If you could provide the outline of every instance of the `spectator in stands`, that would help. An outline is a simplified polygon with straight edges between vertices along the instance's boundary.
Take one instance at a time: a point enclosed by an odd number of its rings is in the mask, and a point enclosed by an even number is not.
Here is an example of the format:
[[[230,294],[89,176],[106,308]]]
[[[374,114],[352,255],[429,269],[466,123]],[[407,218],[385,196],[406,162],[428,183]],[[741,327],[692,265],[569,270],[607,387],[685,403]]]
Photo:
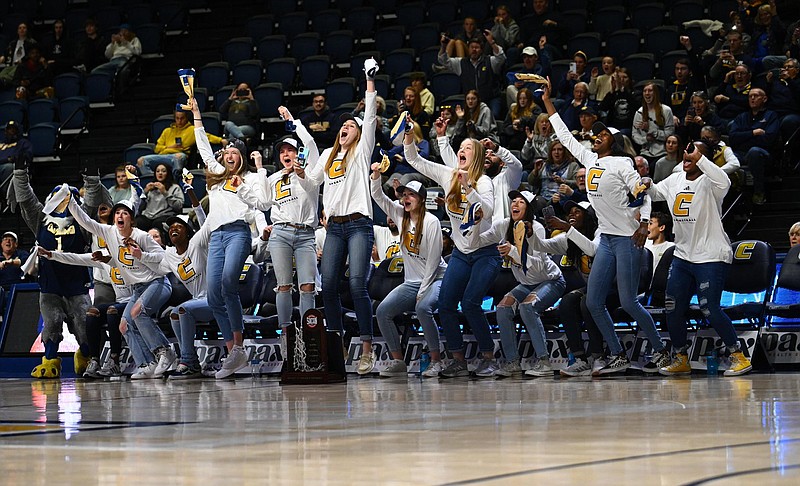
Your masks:
[[[478,26],[478,21],[472,17],[465,17],[463,21],[462,28],[453,38],[448,38],[446,43],[445,43],[447,55],[450,57],[465,58],[468,54],[468,42],[472,39],[480,36],[480,32]]]
[[[25,138],[21,137],[19,125],[15,121],[11,120],[7,122],[4,131],[4,142],[0,144],[0,200],[5,201],[8,185],[13,172],[15,163],[19,161],[25,161],[30,162],[33,156],[33,148],[31,142]]]
[[[588,84],[584,82],[577,82],[572,89],[572,100],[562,105],[561,109],[559,109],[559,113],[571,131],[580,129],[580,124],[579,115],[582,111],[584,107],[593,106],[588,97]]]
[[[780,119],[780,132],[783,140],[788,140],[800,126],[800,61],[794,57],[786,60],[780,70],[780,74],[776,76],[772,70],[766,74],[767,86],[768,101],[767,107],[779,115]]]
[[[789,238],[790,248],[800,244],[800,222],[796,222],[790,227],[789,232]]]
[[[105,55],[107,62],[96,67],[91,71],[94,73],[105,73],[113,75],[123,67],[132,57],[139,56],[142,51],[141,43],[136,35],[128,24],[122,24],[118,33],[111,36],[111,42],[106,46]]]
[[[83,37],[78,40],[77,59],[79,69],[84,72],[89,72],[106,61],[105,55],[106,39],[97,32],[97,27],[96,22],[92,19],[87,19],[85,22]]]
[[[778,115],[773,111],[766,109],[767,96],[764,90],[760,88],[751,88],[749,96],[749,102],[750,110],[737,116],[731,123],[729,133],[729,141],[738,159],[747,166],[753,177],[754,192],[752,200],[754,204],[761,205],[765,203],[765,171],[772,166],[770,151],[778,139],[779,134],[780,122]]]
[[[589,105],[584,105],[578,113],[579,129],[571,131],[578,141],[588,149],[591,149],[593,142],[593,135],[592,130],[593,124],[597,121],[598,116],[594,108]]]
[[[2,249],[2,260],[0,260],[0,286],[7,290],[11,285],[22,282],[24,274],[20,268],[23,263],[27,260],[29,253],[18,248],[18,239],[17,234],[11,231],[6,231],[3,235],[0,244],[0,249]]]
[[[26,57],[18,64],[14,77],[14,85],[16,88],[16,98],[22,100],[30,100],[38,98],[53,98],[55,94],[53,86],[53,74],[46,60],[42,56],[38,45],[33,45],[28,49]]]
[[[535,118],[538,113],[539,109],[533,102],[533,93],[527,88],[522,88],[517,93],[517,101],[511,104],[506,118],[504,124],[502,135],[504,146],[510,150],[521,150],[527,138],[526,127],[532,127],[535,123]]]
[[[487,104],[482,101],[479,94],[476,90],[470,90],[466,93],[465,100],[465,108],[458,104],[455,107],[456,120],[455,125],[455,135],[451,141],[452,146],[460,146],[461,141],[467,138],[483,138],[496,136],[497,130],[496,122],[491,110]]]
[[[113,204],[115,204],[123,200],[129,200],[133,191],[132,187],[127,176],[126,169],[126,165],[121,165],[116,167],[115,172],[115,185],[108,190],[110,196]],[[127,167],[134,169],[133,165]]]
[[[672,125],[679,125],[685,117],[690,104],[691,94],[695,92],[703,89],[702,76],[694,75],[689,58],[682,58],[677,60],[674,69],[675,79],[672,83],[667,85],[666,91],[670,109],[674,118]]]
[[[643,87],[642,96],[642,107],[637,110],[634,116],[632,135],[633,141],[641,147],[640,153],[650,161],[654,162],[666,153],[664,145],[666,137],[674,133],[675,129],[673,113],[669,107],[661,103],[658,88],[655,83],[649,82]]]
[[[398,185],[405,187],[413,180],[417,181],[425,185],[429,185],[430,181],[407,163],[402,145],[392,147],[387,153],[391,164],[390,169],[385,172],[391,175],[383,186],[386,193],[393,196]],[[425,158],[429,158],[431,144],[422,137],[422,128],[419,123],[414,123],[411,129],[412,137],[420,155]]]
[[[453,120],[454,114],[454,106],[449,104],[447,105],[443,105],[439,107],[439,118],[443,119],[446,125],[445,136],[452,141],[456,134],[456,121]],[[435,155],[438,158],[440,158],[440,153],[438,143],[435,143],[437,136],[437,131],[435,126],[432,126],[429,132],[429,139],[435,142],[430,144],[431,154]]]
[[[649,176],[649,164],[646,158],[639,156],[634,156],[634,164],[636,171],[641,177],[645,177]]]
[[[429,115],[424,109],[417,91],[414,87],[409,86],[404,89],[403,99],[398,102],[398,116],[407,110],[413,121],[417,124],[421,125],[420,129],[423,136],[427,134],[431,127],[431,123]],[[393,119],[390,124],[393,126],[397,119]]]
[[[371,192],[373,199],[389,218],[401,222],[403,240],[398,247],[404,263],[404,282],[390,292],[378,305],[375,315],[382,335],[385,339],[392,361],[380,372],[381,376],[406,376],[407,370],[394,318],[407,311],[415,311],[420,322],[431,357],[431,365],[421,374],[425,377],[437,377],[443,369],[440,350],[439,329],[433,314],[438,305],[441,284],[446,267],[442,257],[442,234],[440,220],[426,210],[426,190],[417,180],[397,189],[402,195],[399,201],[393,201],[386,196],[381,187],[380,164],[374,163],[372,167]],[[411,145],[414,141],[409,133],[405,138],[405,143]]]
[[[564,206],[567,213],[567,222],[551,216],[545,221],[549,229],[561,232],[549,239],[541,238],[539,234],[533,233],[528,241],[532,250],[547,252],[554,255],[563,255],[561,268],[577,271],[584,283],[588,282],[593,261],[600,238],[597,218],[589,202],[567,201]],[[587,376],[592,373],[593,365],[599,370],[606,364],[600,359],[603,354],[603,337],[586,307],[587,286],[573,290],[564,295],[558,307],[561,321],[564,327],[568,345],[576,361],[560,371],[561,376],[571,377],[578,376]],[[588,334],[588,351],[585,346],[582,334],[585,329]]]
[[[301,114],[299,117],[303,124],[311,133],[319,149],[322,150],[333,145],[336,132],[336,126],[335,117],[326,101],[326,97],[324,93],[314,93],[312,96],[312,110]]]
[[[781,50],[783,46],[786,35],[786,28],[778,16],[774,4],[768,5],[763,5],[759,7],[753,24],[749,30],[752,38],[753,54],[754,61],[762,64],[764,70],[767,71],[780,66],[786,59]]]
[[[474,372],[477,377],[492,376],[497,367],[494,358],[494,345],[489,332],[489,325],[481,305],[483,299],[500,269],[501,260],[496,247],[497,241],[487,241],[479,236],[490,227],[494,211],[493,183],[484,173],[485,149],[476,139],[464,139],[456,155],[449,144],[440,143],[441,154],[447,165],[441,165],[425,160],[418,155],[413,144],[406,144],[406,158],[413,167],[445,189],[445,207],[452,227],[460,228],[466,217],[467,228],[452,232],[455,246],[442,282],[439,300],[439,312],[442,326],[446,335],[447,347],[453,357],[453,363],[442,371],[440,376],[447,378],[466,376],[470,375],[465,357],[465,349],[458,316],[458,302],[478,342],[481,360]],[[434,124],[440,137],[445,131],[445,120],[437,119]]]
[[[633,92],[632,83],[627,69],[623,67],[619,67],[610,77],[611,90],[603,99],[599,107],[601,112],[606,113],[605,124],[620,130],[625,136],[631,136],[633,121],[637,106],[639,103]]]
[[[452,250],[454,249],[454,243],[452,237],[452,229],[448,226],[442,226],[442,256],[443,258],[452,254]]]
[[[500,330],[500,338],[507,362],[495,371],[495,375],[507,377],[522,373],[518,351],[517,333],[514,319],[517,309],[530,337],[534,350],[536,362],[525,374],[529,376],[545,377],[553,374],[541,314],[555,303],[564,294],[566,283],[561,271],[554,261],[549,258],[546,252],[533,250],[526,242],[535,232],[540,240],[545,238],[545,229],[535,218],[535,196],[528,191],[511,190],[508,194],[511,204],[510,217],[494,221],[491,229],[485,234],[489,239],[502,241],[497,247],[500,254],[510,266],[518,285],[505,294],[497,307],[497,319]]]
[[[565,147],[558,139],[550,143],[548,151],[548,158],[540,163],[536,163],[528,179],[529,184],[534,188],[534,193],[547,204],[551,203],[554,195],[558,193],[561,184],[575,185],[575,175],[579,165]]]
[[[713,110],[709,102],[708,96],[705,91],[698,91],[693,93],[690,101],[691,105],[681,125],[677,126],[676,132],[681,135],[681,138],[688,141],[699,141],[701,129],[705,126],[712,126],[719,132],[723,132],[726,127],[724,122]]]
[[[386,116],[386,103],[383,97],[376,95],[376,142],[379,147],[385,150],[389,150],[393,145],[390,139],[392,124]],[[363,119],[364,115],[364,100],[361,99],[352,112],[353,116]]]
[[[5,55],[0,55],[0,64],[5,63],[8,65],[0,71],[0,87],[11,85],[13,80],[18,66],[27,55],[31,47],[37,44],[36,40],[28,35],[28,24],[22,21],[17,28],[17,39],[12,40],[9,45]]]
[[[792,58],[796,59],[800,58],[800,20],[798,20],[788,26],[786,39],[783,50],[788,58]]]
[[[345,262],[349,257],[349,283],[362,343],[362,352],[358,368],[360,374],[368,373],[373,369],[376,357],[372,347],[372,305],[367,290],[367,280],[370,268],[370,255],[374,241],[372,215],[372,202],[369,191],[369,169],[375,144],[376,106],[375,76],[378,70],[378,63],[372,58],[364,60],[364,71],[366,75],[365,116],[363,121],[348,113],[342,115],[342,125],[332,148],[326,149],[320,156],[321,163],[316,165],[308,176],[316,184],[324,183],[323,202],[328,218],[328,225],[321,265],[323,302],[325,306],[328,330],[343,332],[341,299],[339,288]]]
[[[553,51],[552,59],[556,59],[561,58],[562,54],[557,46],[562,46],[567,44],[569,34],[561,19],[561,15],[554,9],[550,9],[549,0],[532,0],[531,5],[533,12],[523,17],[519,22],[523,27],[523,37],[525,39],[525,45],[540,45],[541,38],[545,38],[549,49]]]
[[[544,50],[540,64],[538,52],[535,47],[529,46],[522,49],[522,68],[515,71],[516,73],[531,74],[536,74],[542,76],[548,76],[550,69],[550,58],[545,56]],[[508,77],[510,83],[506,88],[506,105],[510,107],[516,100],[517,94],[520,89],[525,88],[529,89],[533,94],[539,87],[538,83],[516,80],[509,72]]]
[[[654,351],[653,359],[642,368],[645,373],[653,373],[669,362],[669,356],[652,318],[637,300],[640,263],[650,215],[650,201],[646,197],[642,207],[629,208],[627,193],[635,191],[641,180],[634,170],[629,157],[621,154],[624,141],[622,134],[599,123],[593,131],[597,137],[591,152],[577,142],[558,115],[550,97],[550,86],[546,84],[542,98],[558,138],[587,170],[587,189],[595,210],[598,214],[601,239],[588,284],[586,305],[608,343],[611,358],[607,364],[597,372],[599,376],[621,372],[629,367],[630,363],[614,330],[614,325],[606,306],[606,298],[615,277],[622,307],[635,319],[642,330],[646,333]],[[636,224],[636,213],[641,219]]]
[[[386,226],[377,225],[373,225],[374,238],[375,240],[372,251],[372,262],[377,265],[382,261],[397,256],[400,252],[400,233],[397,225],[392,218],[387,216]],[[395,187],[391,187],[392,193],[395,193]],[[404,187],[397,184],[397,188]],[[402,200],[402,196],[397,200]]]
[[[411,87],[415,89],[418,95],[421,104],[424,110],[429,116],[433,116],[435,108],[435,96],[427,87],[427,80],[424,72],[413,72],[410,76]]]
[[[243,82],[238,85],[231,93],[228,99],[224,101],[220,108],[220,113],[224,120],[224,136],[228,139],[236,138],[243,140],[254,137],[260,120],[259,106],[254,98],[252,90],[248,84]]]
[[[742,32],[734,30],[726,33],[726,41],[716,53],[717,57],[713,64],[707,69],[710,84],[715,85],[727,78],[729,72],[733,71],[738,65],[746,65],[749,71],[753,63],[751,56],[745,52],[745,48]]]
[[[438,59],[439,63],[445,66],[451,71],[460,76],[462,92],[467,93],[474,90],[488,105],[494,118],[499,118],[501,103],[498,89],[503,66],[506,60],[505,54],[501,46],[495,42],[494,38],[490,31],[484,30],[482,38],[476,37],[469,40],[468,47],[468,57],[450,57],[445,50],[447,37],[442,35]],[[484,55],[484,38],[492,53],[488,57]]]
[[[575,187],[565,183],[559,184],[558,193],[553,196],[552,201],[560,204],[565,214],[567,212],[566,205],[567,201],[581,202],[588,201],[586,186],[586,169],[583,167],[579,167],[575,174]]]
[[[717,89],[714,98],[717,108],[717,113],[726,125],[734,118],[749,109],[748,98],[751,87],[751,69],[745,64],[740,64],[726,74],[722,83]]]
[[[542,113],[536,117],[535,126],[532,130],[528,125],[526,131],[527,138],[525,143],[522,148],[521,153],[523,160],[532,165],[538,159],[544,160],[548,158],[550,145],[556,138],[552,126],[546,113]]]
[[[606,95],[612,91],[612,78],[617,68],[615,60],[612,56],[604,56],[601,61],[602,75],[597,67],[592,68],[590,74],[591,78],[588,86],[590,98],[599,103],[602,102]]]
[[[166,248],[166,244],[167,240],[166,233],[160,228],[153,227],[146,231],[153,239],[157,244],[163,248]]]
[[[72,43],[64,31],[64,22],[60,19],[53,22],[53,30],[48,36],[44,38],[41,44],[42,50],[42,55],[50,66],[54,76],[64,73],[73,71],[73,66],[75,65],[74,50]]]
[[[171,167],[173,174],[179,174],[186,165],[190,151],[196,144],[194,127],[189,122],[189,112],[178,110],[174,114],[174,123],[163,130],[157,141],[154,154],[139,157],[136,164],[143,175],[149,175],[159,163],[164,163]],[[206,134],[211,143],[227,145],[226,140],[212,134]]]
[[[660,263],[660,261],[664,254],[670,247],[674,246],[673,242],[668,240],[672,237],[672,218],[668,213],[656,212],[652,212],[648,227],[648,233],[646,242],[644,247],[652,253],[653,257],[653,274]]]
[[[136,226],[140,229],[146,231],[152,228],[158,228],[171,217],[181,213],[184,202],[184,197],[181,188],[174,180],[171,167],[164,163],[158,163],[154,171],[155,180],[145,185],[144,190],[146,206],[136,218]]]
[[[654,169],[653,180],[657,183],[667,178],[678,165],[684,146],[681,137],[676,134],[669,135],[665,142],[665,154],[655,162]]]
[[[521,41],[521,34],[520,27],[512,17],[506,5],[500,5],[496,7],[496,12],[491,29],[491,33],[500,45],[506,52],[509,64],[514,64],[518,61],[519,51],[524,45]]]
[[[559,98],[567,102],[572,94],[574,100],[574,89],[578,83],[584,83],[586,86],[585,100],[589,99],[588,85],[591,80],[590,73],[586,69],[588,59],[586,55],[583,51],[576,51],[573,56],[574,71],[572,64],[566,73],[564,78],[558,81],[558,90]]]
[[[721,217],[721,203],[730,186],[730,182],[726,174],[706,157],[710,152],[703,142],[696,142],[692,153],[686,152],[683,157],[684,172],[672,175],[660,183],[653,185],[648,192],[654,200],[666,200],[669,207],[673,207],[675,236],[675,254],[670,268],[666,294],[667,323],[675,352],[675,360],[659,369],[660,373],[666,375],[691,374],[691,369],[688,354],[686,313],[692,296],[696,290],[701,311],[724,342],[730,355],[731,367],[725,372],[725,376],[738,376],[750,371],[753,367],[741,351],[736,332],[730,319],[720,307],[720,302],[726,275],[733,256],[730,241],[723,228]],[[685,198],[687,186],[693,195],[691,199]]]

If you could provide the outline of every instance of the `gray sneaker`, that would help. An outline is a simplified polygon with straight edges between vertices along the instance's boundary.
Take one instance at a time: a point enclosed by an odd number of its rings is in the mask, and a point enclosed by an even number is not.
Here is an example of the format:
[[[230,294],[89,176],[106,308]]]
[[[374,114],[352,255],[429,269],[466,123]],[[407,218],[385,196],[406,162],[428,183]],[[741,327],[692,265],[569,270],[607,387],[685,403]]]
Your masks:
[[[553,370],[549,358],[541,358],[537,360],[534,366],[526,371],[525,376],[542,377],[553,376]]]
[[[422,373],[423,378],[428,378],[439,377],[443,370],[443,366],[441,361],[434,361],[436,362],[431,362],[427,369]]]
[[[215,378],[217,372],[222,369],[222,364],[224,361],[224,357],[221,362],[217,363],[208,363],[203,366],[201,372],[203,376],[211,378]]]
[[[481,359],[479,363],[474,372],[475,376],[479,378],[483,378],[494,377],[496,372],[499,368],[495,360]]]
[[[154,360],[153,362],[145,363],[141,364],[137,369],[131,376],[131,380],[137,380],[150,379],[154,378],[154,371],[157,364]]]
[[[592,369],[592,376],[596,376],[596,373],[599,373],[600,370],[605,367],[608,361],[608,358],[604,356],[599,356],[590,361]]]
[[[580,357],[577,357],[574,363],[561,370],[559,375],[567,377],[586,376],[590,376],[592,373],[592,367],[585,360]]]
[[[98,361],[94,358],[91,358],[88,364],[86,369],[83,374],[83,378],[90,379],[94,379],[101,378],[101,375],[99,375],[100,366]]]
[[[177,363],[177,356],[170,346],[163,346],[156,351],[155,355],[157,364],[154,373],[154,377],[157,378],[163,377],[165,372],[172,369]]]
[[[247,364],[247,356],[242,346],[240,345],[235,345],[223,363],[221,369],[215,373],[215,378],[220,379],[226,378],[232,375]]]
[[[445,378],[464,377],[469,376],[469,372],[467,362],[463,361],[454,360],[451,364],[440,372],[439,377]]]
[[[500,377],[510,377],[516,375],[522,374],[522,370],[519,359],[507,362],[498,368],[495,372],[495,376]]]
[[[382,370],[380,371],[379,375],[382,377],[407,377],[408,370],[406,365],[404,361],[400,360],[394,359]]]
[[[114,359],[108,358],[103,364],[98,373],[100,376],[105,377],[120,376],[122,375],[120,367],[118,363]]]

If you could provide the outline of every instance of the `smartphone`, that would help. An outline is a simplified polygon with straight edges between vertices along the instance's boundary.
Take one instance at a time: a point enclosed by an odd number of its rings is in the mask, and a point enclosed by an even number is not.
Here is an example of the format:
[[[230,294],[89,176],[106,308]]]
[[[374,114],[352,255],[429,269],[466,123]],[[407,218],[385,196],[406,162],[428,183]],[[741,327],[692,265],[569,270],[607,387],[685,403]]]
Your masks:
[[[302,147],[299,152],[298,155],[298,163],[301,167],[301,168],[305,169],[307,162],[306,157],[307,159],[307,151],[306,147]]]
[[[545,220],[546,220],[551,217],[555,217],[555,211],[552,205],[547,205],[549,206],[545,206],[542,210],[542,213]]]
[[[570,62],[569,67],[569,71],[572,73],[576,73],[577,71],[577,66],[575,62]]]
[[[182,138],[180,137],[175,137],[175,144],[178,145],[182,145]]]
[[[695,143],[689,143],[687,147],[686,148],[686,152],[689,154],[693,153],[695,151],[696,147],[694,144]]]
[[[691,116],[696,116],[696,110],[692,107],[687,109],[687,114]]]

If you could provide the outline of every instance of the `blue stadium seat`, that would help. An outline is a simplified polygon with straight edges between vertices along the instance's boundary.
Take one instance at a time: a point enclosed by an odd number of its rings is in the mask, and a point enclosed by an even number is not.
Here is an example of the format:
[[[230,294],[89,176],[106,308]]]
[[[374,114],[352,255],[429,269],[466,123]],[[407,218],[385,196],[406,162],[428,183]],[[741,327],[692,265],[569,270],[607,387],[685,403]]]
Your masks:
[[[587,14],[585,10],[571,10],[562,12],[562,21],[569,35],[576,35],[585,32],[587,27]],[[601,31],[596,26],[595,30]],[[595,20],[595,26],[599,23]]]
[[[395,77],[407,73],[413,70],[415,58],[415,53],[413,49],[407,48],[400,48],[389,53],[384,60],[383,71],[393,77]]]
[[[403,26],[390,26],[386,27],[382,27],[374,33],[375,46],[381,53],[381,55],[385,57],[389,52],[403,47],[405,42],[405,30]]]
[[[313,32],[298,34],[291,42],[290,55],[299,61],[301,61],[307,57],[319,55],[320,49],[320,34]]]
[[[283,14],[278,20],[278,31],[285,36],[290,42],[295,36],[307,31],[308,23],[308,14],[305,12],[290,12],[292,13]]]
[[[438,30],[441,31],[450,23],[457,19],[457,4],[452,0],[436,0],[428,6],[428,20],[438,24]]]
[[[135,165],[139,157],[147,155],[153,154],[155,145],[151,143],[137,143],[126,148],[123,152],[123,158],[124,162]]]
[[[122,11],[120,6],[113,5],[109,5],[96,9],[92,14],[94,20],[101,29],[110,28],[118,26],[122,23]]]
[[[137,37],[138,37],[142,46],[142,52],[141,56],[144,58],[155,58],[164,57],[163,49],[165,32],[163,28],[160,24],[152,23],[148,23],[139,25],[136,30]]]
[[[625,8],[620,6],[606,6],[596,11],[592,18],[594,30],[601,33],[604,37],[612,32],[620,30],[625,26],[626,12]]]
[[[461,94],[461,81],[459,76],[451,72],[442,72],[434,75],[431,79],[431,90],[435,95],[436,99],[444,99],[450,96]]]
[[[202,115],[202,122],[206,132],[214,135],[221,136],[223,132],[220,112],[203,112]]]
[[[260,14],[248,18],[245,27],[247,34],[255,44],[264,37],[273,34],[274,24],[274,18],[272,14]]]
[[[433,46],[423,50],[419,54],[419,65],[422,71],[426,73],[429,80],[434,74],[432,66],[435,64],[438,64],[438,58],[439,46]]]
[[[327,9],[325,10],[309,10],[311,17],[311,30],[317,33],[324,38],[332,32],[341,29],[342,15],[339,9]]]
[[[425,15],[426,11],[424,3],[420,2],[414,2],[412,3],[404,4],[397,7],[396,12],[397,20],[398,24],[404,27],[408,31],[425,21]]]
[[[390,86],[391,84],[391,79],[389,75],[385,74],[378,74],[375,79],[375,87],[377,94],[385,99],[389,97]],[[363,92],[365,89],[365,83],[359,85],[360,89],[359,92]]]
[[[341,104],[355,102],[356,94],[356,82],[354,78],[350,77],[346,77],[342,78],[338,78],[333,80],[325,86],[325,93],[328,105],[331,107],[337,107]]]
[[[355,40],[353,32],[349,30],[339,30],[329,33],[324,40],[324,54],[330,56],[331,60],[334,64],[343,63],[347,63],[351,57],[355,46]]]
[[[277,82],[281,84],[284,90],[288,90],[293,86],[296,72],[296,62],[294,58],[278,58],[270,62],[266,67],[266,80],[270,82]]]
[[[237,37],[227,41],[223,47],[222,56],[222,60],[232,66],[234,66],[240,62],[252,58],[253,48],[253,40],[249,37]]]
[[[263,68],[260,60],[256,59],[243,60],[235,66],[233,70],[232,80],[232,84],[237,85],[244,82],[245,83],[252,87],[260,84],[263,72]]]
[[[40,99],[33,100],[28,103],[28,124],[31,126],[41,123],[48,123],[56,121],[58,108],[56,100],[40,98]],[[1,113],[0,115],[0,119],[7,119]]]
[[[91,73],[86,78],[85,84],[86,94],[91,104],[108,103],[113,104],[114,98],[114,76],[107,73]]]
[[[259,85],[254,90],[254,96],[259,106],[259,110],[261,118],[277,117],[277,108],[283,104],[283,86],[279,83],[270,82]]]
[[[356,8],[364,7],[364,0],[337,0],[336,3],[337,7],[341,9],[345,14],[350,11]]]
[[[206,110],[207,105],[208,101],[208,92],[206,88],[198,87],[194,87],[194,97],[197,103],[198,107],[201,112]],[[176,104],[188,104],[188,98],[186,94],[182,91],[176,96]]]
[[[55,90],[55,94],[58,99],[62,99],[70,97],[79,96],[81,93],[81,79],[79,75],[75,73],[65,73],[59,75],[54,78],[53,85]]]
[[[705,17],[704,12],[704,6],[702,0],[679,0],[670,6],[670,20],[673,25],[681,27],[684,22],[702,19]],[[726,17],[725,22],[730,21]],[[720,3],[718,2],[710,2],[713,3]]]
[[[578,34],[571,37],[568,43],[567,52],[572,53],[579,51],[583,51],[587,56],[587,58],[597,57],[600,53],[602,41],[601,34],[597,32],[585,32],[587,33]]]
[[[479,26],[489,16],[488,3],[484,0],[464,0],[459,2],[460,11],[459,18],[472,17],[477,19]]]
[[[151,121],[150,126],[150,142],[155,144],[160,136],[164,129],[168,128],[174,121],[174,114],[170,114],[162,115]]]
[[[418,25],[411,29],[409,39],[409,47],[414,49],[415,53],[418,53],[427,48],[439,45],[439,39],[441,30],[439,24],[435,23],[426,23]]]
[[[637,29],[622,29],[609,34],[606,38],[606,54],[615,58],[617,63],[632,54],[638,53],[641,39],[641,32]]]
[[[285,57],[286,53],[287,40],[286,36],[279,34],[274,35],[269,35],[262,38],[258,41],[257,48],[257,56],[262,62],[265,65],[277,58]]]
[[[331,64],[329,56],[325,55],[320,55],[316,56],[311,56],[301,61],[299,65],[300,79],[301,86],[307,89],[319,89],[323,88],[327,82],[330,75]]]
[[[626,68],[631,78],[636,81],[652,80],[655,68],[655,63],[653,54],[647,53],[637,53],[629,56],[622,61],[621,66]]]
[[[50,159],[56,157],[58,152],[58,124],[54,122],[48,123],[41,123],[34,125],[29,128],[27,138],[32,143],[34,162],[41,161],[44,159]]]
[[[364,78],[363,67],[364,61],[369,58],[373,58],[380,63],[382,56],[379,51],[363,51],[353,56],[350,65],[350,76],[360,80]]]
[[[292,0],[267,0],[266,5],[269,10],[273,12],[294,12],[299,2]]]
[[[153,17],[152,6],[148,3],[136,3],[125,6],[123,5],[125,21],[131,25],[137,33],[137,37],[139,34],[139,26],[153,22]]]
[[[221,87],[228,84],[229,74],[229,65],[225,62],[211,62],[201,68],[197,75],[196,85],[206,88],[209,93],[215,93]]]
[[[72,131],[84,129],[88,121],[89,109],[89,102],[87,97],[79,96],[65,98],[60,100],[59,107],[59,114],[62,132],[66,130]]]
[[[185,32],[188,25],[188,9],[189,3],[181,2],[165,2],[161,3],[156,3],[156,13],[160,22],[168,32]]]
[[[588,0],[559,0],[558,7],[560,11],[581,10],[588,10]]]
[[[348,11],[342,8],[342,12],[345,17],[345,25],[348,30],[352,30],[357,38],[371,37],[375,30],[375,25],[377,13],[374,7],[358,7]]]
[[[676,49],[680,47],[679,40],[678,27],[674,26],[658,26],[650,30],[645,34],[643,51],[648,52],[654,55],[656,59],[660,59],[665,53]]]
[[[233,91],[237,86],[232,84],[220,87],[216,92],[214,96],[214,102],[213,111],[221,111],[221,108],[224,103],[230,96]]]
[[[400,100],[404,98],[404,90],[411,85],[410,73],[406,73],[396,77],[394,81],[394,98]]]
[[[663,24],[665,20],[665,9],[663,4],[659,3],[646,3],[634,5],[631,17],[631,26],[639,29],[644,32]]]
[[[0,122],[5,126],[9,121],[13,121],[17,123],[19,127],[22,127],[25,120],[26,105],[19,101],[13,100],[11,101],[7,101],[0,103]]]

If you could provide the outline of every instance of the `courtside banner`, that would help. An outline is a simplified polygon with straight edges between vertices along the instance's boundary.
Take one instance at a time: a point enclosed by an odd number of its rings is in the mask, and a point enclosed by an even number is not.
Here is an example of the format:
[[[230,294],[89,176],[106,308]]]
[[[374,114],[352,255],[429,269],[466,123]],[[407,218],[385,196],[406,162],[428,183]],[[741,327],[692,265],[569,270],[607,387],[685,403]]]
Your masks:
[[[629,338],[624,341],[626,351],[631,362],[631,368],[641,371],[645,365],[650,361],[654,353],[651,343],[643,331],[639,331],[633,339]],[[667,350],[670,350],[672,345],[669,333],[663,332],[660,333],[661,339],[665,342]],[[687,333],[687,343],[692,343],[694,338],[694,332]]]
[[[714,349],[722,349],[725,345],[721,338],[712,329],[702,329],[697,332],[689,352],[690,363],[693,370],[706,370],[706,362],[707,356],[711,354]],[[753,330],[751,331],[737,331],[738,339],[743,353],[748,359],[752,360],[753,353],[758,339],[759,331]],[[719,371],[727,370],[730,366],[730,362],[727,358],[719,357],[718,366]]]
[[[552,368],[558,370],[566,368],[569,363],[569,349],[567,345],[566,336],[564,333],[549,332],[545,334],[548,354]],[[527,370],[533,367],[537,360],[529,335],[525,333],[520,338],[518,346],[518,352],[521,359],[520,364],[523,370]]]
[[[760,339],[768,359],[771,364],[795,364],[800,363],[800,332],[795,331],[779,332],[761,330]]]

